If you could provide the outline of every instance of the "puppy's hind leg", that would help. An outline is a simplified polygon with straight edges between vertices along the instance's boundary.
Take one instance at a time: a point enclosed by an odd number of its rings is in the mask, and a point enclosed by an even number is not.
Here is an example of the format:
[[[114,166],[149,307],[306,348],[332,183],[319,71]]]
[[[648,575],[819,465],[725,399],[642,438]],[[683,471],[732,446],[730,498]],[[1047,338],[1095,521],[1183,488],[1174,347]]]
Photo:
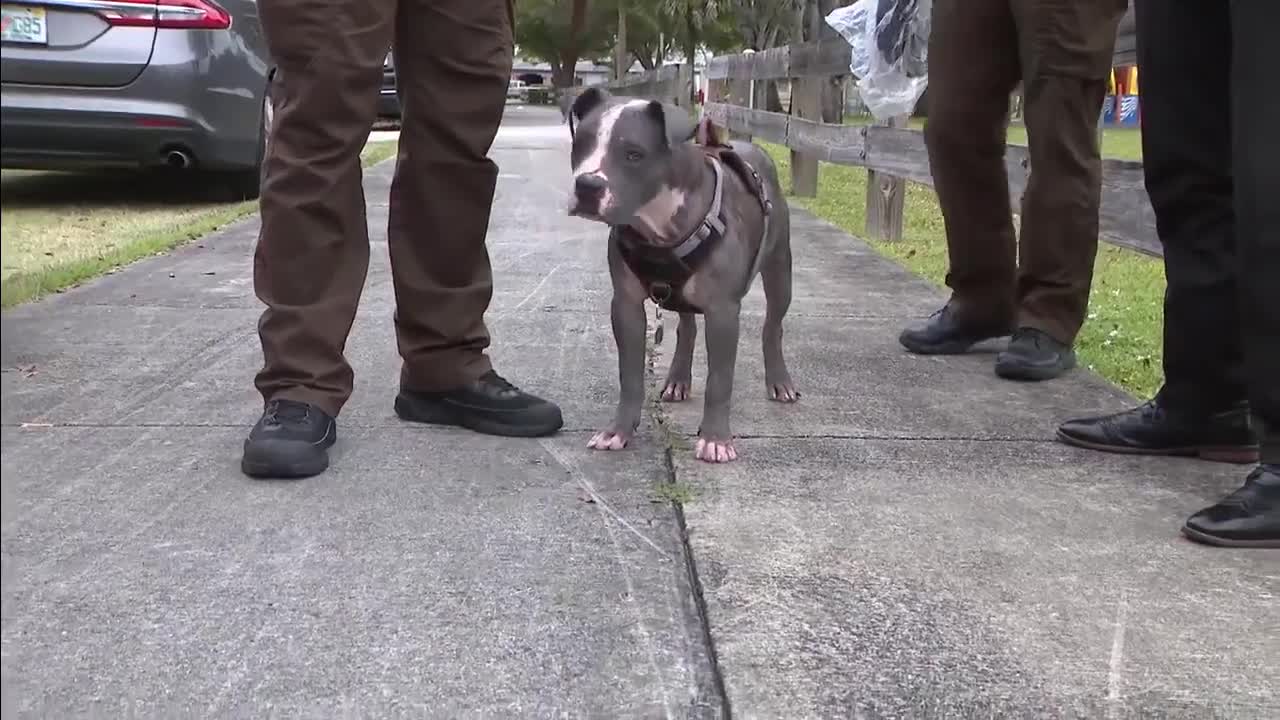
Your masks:
[[[680,313],[675,351],[661,396],[664,402],[681,402],[687,400],[690,395],[693,356],[697,332],[696,317],[692,314]]]
[[[766,315],[762,332],[763,355],[767,389],[770,399],[780,402],[792,403],[799,399],[800,393],[796,388],[787,368],[782,349],[782,322],[789,308],[792,297],[792,259],[789,238],[783,238],[761,266],[762,283],[766,297]]]

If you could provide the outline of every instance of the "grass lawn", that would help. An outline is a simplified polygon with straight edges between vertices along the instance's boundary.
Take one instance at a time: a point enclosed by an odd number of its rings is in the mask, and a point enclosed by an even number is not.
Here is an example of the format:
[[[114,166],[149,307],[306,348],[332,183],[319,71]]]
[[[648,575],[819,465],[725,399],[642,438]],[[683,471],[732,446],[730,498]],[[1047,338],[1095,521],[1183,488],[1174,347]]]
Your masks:
[[[1109,127],[1104,129],[1102,145],[1102,156],[1115,159],[1140,161],[1142,159],[1141,134],[1138,128]],[[1010,144],[1026,146],[1028,142],[1026,129],[1021,123],[1014,123],[1008,129],[1007,139]],[[857,126],[871,123],[871,116],[852,116],[845,119],[845,124]],[[923,130],[925,118],[910,118],[909,126],[918,130]]]
[[[118,173],[49,173],[5,170],[0,176],[0,196],[4,208],[0,218],[0,257],[2,261],[2,305],[6,308],[77,284],[139,259],[166,251],[256,211],[257,202],[219,203],[201,199],[205,188],[158,174]],[[366,167],[394,156],[397,147],[395,141],[370,143],[361,155]]]
[[[1080,362],[1140,398],[1150,397],[1161,384],[1162,318],[1165,283],[1161,260],[1101,243],[1096,263],[1089,317],[1076,344]],[[869,240],[873,248],[941,287],[948,266],[942,218],[933,189],[909,183],[905,203],[904,238],[897,243]],[[858,237],[865,237],[865,198],[866,170],[821,163],[818,198],[792,198],[797,204]],[[777,163],[785,186],[789,188],[789,151],[781,146],[764,145]]]

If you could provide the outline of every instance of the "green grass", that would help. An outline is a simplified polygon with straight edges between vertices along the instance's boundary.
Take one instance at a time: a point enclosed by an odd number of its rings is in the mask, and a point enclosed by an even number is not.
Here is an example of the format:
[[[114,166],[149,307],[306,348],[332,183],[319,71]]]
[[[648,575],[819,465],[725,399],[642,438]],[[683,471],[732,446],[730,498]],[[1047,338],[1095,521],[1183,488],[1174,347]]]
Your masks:
[[[1134,395],[1145,398],[1153,394],[1161,382],[1162,317],[1165,282],[1161,261],[1102,243],[1098,252],[1088,319],[1075,346],[1081,362]],[[941,215],[933,189],[909,182],[905,201],[903,238],[900,242],[868,241],[876,250],[936,284],[943,285],[947,267],[945,235]],[[793,198],[795,203],[856,236],[865,238],[865,170],[822,163],[819,172],[818,198]],[[789,186],[789,152],[780,146],[764,145],[778,165],[784,186]]]
[[[1107,127],[1103,129],[1102,152],[1104,157],[1115,159],[1140,161],[1142,159],[1141,134],[1138,128]],[[1021,123],[1013,123],[1008,129],[1007,140],[1009,144],[1026,146],[1028,142],[1027,131]],[[846,119],[845,124],[856,126],[870,124],[871,120],[870,116],[853,116]],[[926,121],[924,118],[911,118],[908,126],[921,131]]]
[[[60,173],[5,171],[0,176],[0,196],[4,208],[0,218],[0,255],[3,259],[0,293],[5,308],[71,287],[148,256],[162,253],[252,213],[257,207],[256,201],[224,203],[206,201],[207,189],[196,182],[174,182],[174,178],[156,174],[122,173]],[[370,143],[361,155],[366,167],[395,155],[395,141]]]
[[[691,486],[676,482],[664,482],[655,486],[654,497],[655,502],[668,502],[683,505],[689,504],[696,499],[696,493]]]

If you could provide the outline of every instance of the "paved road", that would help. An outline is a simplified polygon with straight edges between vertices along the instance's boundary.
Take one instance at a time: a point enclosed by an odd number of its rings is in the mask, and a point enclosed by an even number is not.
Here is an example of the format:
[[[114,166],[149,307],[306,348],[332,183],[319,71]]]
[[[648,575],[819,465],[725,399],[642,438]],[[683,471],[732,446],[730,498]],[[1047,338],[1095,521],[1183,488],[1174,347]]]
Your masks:
[[[1175,533],[1180,518],[1239,482],[1239,470],[1194,462],[1107,457],[1066,449],[1046,440],[1054,421],[1076,412],[1119,408],[1127,399],[1087,373],[1038,387],[1001,383],[990,374],[990,357],[915,359],[895,347],[896,329],[934,308],[941,294],[838,231],[800,212],[794,222],[797,295],[788,329],[793,371],[805,394],[798,407],[782,408],[765,401],[756,339],[764,305],[757,289],[748,302],[736,408],[743,458],[733,467],[699,467],[685,446],[697,422],[697,405],[665,409],[664,431],[649,423],[634,450],[606,455],[586,451],[587,434],[610,415],[616,385],[602,232],[562,213],[568,179],[566,133],[553,110],[512,111],[493,152],[502,169],[490,244],[497,280],[491,319],[496,364],[507,376],[562,401],[569,427],[553,440],[505,441],[401,425],[390,412],[397,370],[385,241],[389,163],[366,173],[375,259],[348,351],[359,378],[329,474],[302,483],[252,483],[236,471],[240,442],[259,405],[249,379],[260,361],[249,262],[257,221],[247,220],[175,252],[3,316],[3,705],[4,717],[721,717],[1046,717],[1275,718],[1280,714],[1280,556],[1271,551],[1222,552],[1183,543]]]

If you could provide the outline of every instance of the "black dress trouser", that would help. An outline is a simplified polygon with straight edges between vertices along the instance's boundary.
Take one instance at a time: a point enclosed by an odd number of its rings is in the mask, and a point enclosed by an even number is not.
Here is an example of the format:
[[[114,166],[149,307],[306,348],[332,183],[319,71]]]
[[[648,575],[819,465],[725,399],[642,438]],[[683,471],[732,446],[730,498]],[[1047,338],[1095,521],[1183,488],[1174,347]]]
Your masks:
[[[1280,3],[1275,0],[1136,0],[1136,11],[1145,179],[1164,249],[1167,284],[1165,304],[1164,367],[1166,382],[1160,396],[1167,406],[1197,412],[1217,410],[1246,399],[1264,432],[1263,462],[1280,462],[1280,92],[1280,44],[1273,33],[1280,27]]]

